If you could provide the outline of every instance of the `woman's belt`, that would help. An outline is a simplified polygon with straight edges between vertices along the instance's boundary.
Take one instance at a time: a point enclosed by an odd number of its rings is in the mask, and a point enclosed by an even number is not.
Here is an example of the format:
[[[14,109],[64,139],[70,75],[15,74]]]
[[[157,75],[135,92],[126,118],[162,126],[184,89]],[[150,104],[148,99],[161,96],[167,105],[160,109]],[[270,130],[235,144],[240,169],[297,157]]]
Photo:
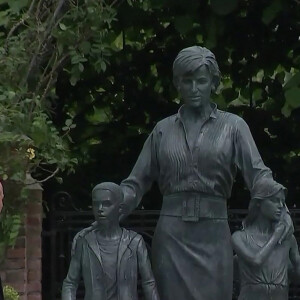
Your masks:
[[[163,202],[161,211],[159,215],[168,216],[181,217],[183,221],[197,222],[200,218],[217,219],[227,219],[227,203],[225,198],[207,194],[194,192],[178,192],[163,197]]]

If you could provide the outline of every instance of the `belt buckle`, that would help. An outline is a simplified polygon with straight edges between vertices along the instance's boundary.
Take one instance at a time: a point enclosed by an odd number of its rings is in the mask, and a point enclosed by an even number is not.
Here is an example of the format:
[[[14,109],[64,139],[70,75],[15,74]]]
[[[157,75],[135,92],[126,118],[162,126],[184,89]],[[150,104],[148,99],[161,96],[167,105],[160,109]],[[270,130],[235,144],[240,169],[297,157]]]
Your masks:
[[[183,199],[182,204],[182,220],[188,222],[195,222],[199,221],[199,208],[200,200],[198,196],[194,196],[194,195],[187,199]]]

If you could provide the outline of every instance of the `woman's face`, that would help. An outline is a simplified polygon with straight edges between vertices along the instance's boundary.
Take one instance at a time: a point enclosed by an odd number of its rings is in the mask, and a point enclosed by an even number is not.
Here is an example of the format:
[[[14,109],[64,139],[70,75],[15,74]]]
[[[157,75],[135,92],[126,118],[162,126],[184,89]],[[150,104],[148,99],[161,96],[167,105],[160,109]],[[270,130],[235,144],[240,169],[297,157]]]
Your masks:
[[[285,196],[283,191],[280,191],[272,197],[262,200],[260,207],[261,207],[260,212],[261,210],[262,215],[272,221],[277,221],[280,219],[284,206],[285,200]]]
[[[187,74],[182,76],[179,80],[178,86],[178,90],[186,105],[192,107],[198,108],[203,107],[209,104],[212,86],[212,76],[209,71],[207,65],[202,65],[193,72]]]

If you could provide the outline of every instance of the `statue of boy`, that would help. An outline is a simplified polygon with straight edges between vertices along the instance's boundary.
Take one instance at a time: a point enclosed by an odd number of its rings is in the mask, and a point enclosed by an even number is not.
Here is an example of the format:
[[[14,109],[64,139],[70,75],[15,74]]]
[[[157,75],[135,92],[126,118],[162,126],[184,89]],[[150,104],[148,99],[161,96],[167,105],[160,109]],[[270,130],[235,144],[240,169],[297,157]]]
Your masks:
[[[238,260],[241,289],[238,300],[260,300],[264,299],[283,300],[288,300],[288,286],[289,282],[288,273],[289,259],[292,264],[295,273],[299,276],[300,272],[300,259],[299,252],[295,236],[291,234],[281,241],[282,236],[285,231],[286,225],[283,217],[283,213],[286,209],[285,202],[285,188],[280,184],[270,179],[266,179],[261,181],[258,187],[257,195],[262,194],[268,194],[268,197],[252,199],[249,206],[249,211],[248,215],[243,222],[243,229],[234,233],[232,237],[233,243],[233,247],[237,255]]]
[[[106,182],[95,186],[92,192],[93,210],[96,222],[91,227],[84,229],[75,236],[72,247],[72,256],[68,273],[63,283],[62,292],[62,300],[75,300],[77,287],[81,276],[83,277],[85,288],[85,300],[137,300],[137,273],[140,273],[145,300],[159,300],[155,281],[152,272],[147,250],[144,242],[142,236],[132,231],[119,227],[119,216],[121,212],[121,204],[123,200],[123,194],[121,189],[117,184]]]

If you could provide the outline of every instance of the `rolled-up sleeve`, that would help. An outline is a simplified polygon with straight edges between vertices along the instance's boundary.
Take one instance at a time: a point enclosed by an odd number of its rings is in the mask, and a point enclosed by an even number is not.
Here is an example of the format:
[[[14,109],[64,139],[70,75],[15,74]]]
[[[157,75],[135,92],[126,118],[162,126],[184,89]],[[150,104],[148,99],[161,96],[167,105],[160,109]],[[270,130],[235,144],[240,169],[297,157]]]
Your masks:
[[[140,202],[142,197],[150,188],[154,180],[157,180],[159,172],[159,166],[157,156],[159,134],[156,126],[147,139],[145,143],[134,167],[131,173],[128,178],[122,181],[121,185],[124,195],[124,203],[128,206],[130,210],[134,210]]]
[[[251,198],[255,198],[255,194],[257,190],[255,187],[259,182],[262,178],[268,178],[272,179],[272,173],[270,169],[266,167],[260,155],[251,133],[249,128],[244,119],[238,118],[236,125],[236,133],[234,141],[235,153],[234,157],[234,161],[236,165],[241,172],[247,187],[250,191],[251,195]]]

